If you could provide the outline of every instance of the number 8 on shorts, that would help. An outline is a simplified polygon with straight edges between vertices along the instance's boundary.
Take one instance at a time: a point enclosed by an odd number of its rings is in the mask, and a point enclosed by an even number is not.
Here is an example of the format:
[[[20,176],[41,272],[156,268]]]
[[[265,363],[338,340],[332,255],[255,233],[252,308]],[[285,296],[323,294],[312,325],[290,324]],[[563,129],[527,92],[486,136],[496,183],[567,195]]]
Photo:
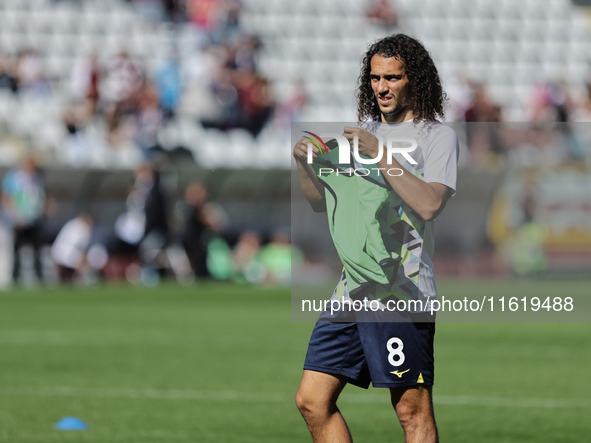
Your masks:
[[[402,351],[404,347],[402,340],[397,337],[392,337],[387,341],[386,347],[389,353],[388,356],[388,360],[391,365],[396,367],[400,366],[404,363],[405,359],[405,355]],[[394,349],[393,344],[397,345]]]

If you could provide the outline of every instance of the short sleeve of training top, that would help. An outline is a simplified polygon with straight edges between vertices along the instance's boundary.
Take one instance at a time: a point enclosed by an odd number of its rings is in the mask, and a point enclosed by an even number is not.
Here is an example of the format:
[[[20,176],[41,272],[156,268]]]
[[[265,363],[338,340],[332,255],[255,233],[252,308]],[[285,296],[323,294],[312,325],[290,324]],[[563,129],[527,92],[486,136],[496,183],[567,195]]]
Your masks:
[[[457,184],[457,165],[459,154],[459,144],[457,136],[454,130],[446,125],[440,124],[438,127],[438,132],[428,145],[424,153],[424,170],[423,178],[425,182],[429,183],[433,182],[442,184],[452,189],[455,195]]]

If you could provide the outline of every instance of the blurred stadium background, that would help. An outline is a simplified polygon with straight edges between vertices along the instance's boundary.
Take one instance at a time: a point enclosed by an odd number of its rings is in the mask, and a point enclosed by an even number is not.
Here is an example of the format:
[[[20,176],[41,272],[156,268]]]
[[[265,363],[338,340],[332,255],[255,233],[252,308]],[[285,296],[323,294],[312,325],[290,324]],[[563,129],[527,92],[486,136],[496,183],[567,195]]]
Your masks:
[[[92,424],[86,441],[302,441],[307,432],[290,400],[299,380],[310,325],[289,322],[290,257],[304,266],[304,279],[320,283],[333,282],[332,247],[311,214],[303,225],[292,226],[292,215],[309,212],[290,192],[299,186],[291,171],[290,126],[291,121],[355,121],[354,90],[362,54],[371,41],[394,32],[405,32],[421,39],[437,63],[449,100],[446,122],[455,126],[462,145],[458,193],[438,220],[435,264],[442,293],[473,293],[485,289],[508,295],[585,293],[591,265],[591,14],[585,0],[448,0],[302,0],[0,0],[0,179],[2,183],[2,216],[0,220],[0,314],[0,439],[7,442],[64,441],[50,426],[64,415],[80,415]],[[588,324],[536,324],[511,325],[442,324],[438,330],[438,416],[442,435],[453,441],[587,441],[591,392],[588,381],[590,338]],[[368,440],[389,439],[391,412],[377,393],[347,396],[354,433]],[[19,285],[13,286],[15,258]],[[300,241],[290,246],[290,232]],[[56,283],[75,281],[74,288]]]

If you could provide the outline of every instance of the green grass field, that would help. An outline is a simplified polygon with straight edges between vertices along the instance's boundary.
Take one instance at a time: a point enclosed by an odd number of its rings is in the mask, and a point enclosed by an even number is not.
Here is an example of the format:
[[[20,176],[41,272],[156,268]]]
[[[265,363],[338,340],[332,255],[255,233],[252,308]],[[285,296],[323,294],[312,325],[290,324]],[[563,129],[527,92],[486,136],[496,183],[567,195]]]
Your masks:
[[[312,441],[293,402],[312,324],[290,322],[290,291],[213,284],[185,288],[168,284],[152,290],[125,286],[110,286],[91,289],[56,289],[16,290],[0,294],[0,441],[13,443],[90,442],[293,442]],[[555,323],[441,323],[437,325],[435,407],[442,442],[586,442],[591,440],[591,323]],[[385,390],[348,387],[342,395],[341,409],[357,442],[404,441]],[[440,283],[440,293],[497,291],[496,283]],[[529,283],[527,292],[565,295],[571,289],[563,282]],[[90,426],[88,431],[54,431],[54,423],[64,416],[78,416]],[[524,287],[498,283],[498,291],[523,293]],[[584,289],[589,282],[577,282],[572,290]]]

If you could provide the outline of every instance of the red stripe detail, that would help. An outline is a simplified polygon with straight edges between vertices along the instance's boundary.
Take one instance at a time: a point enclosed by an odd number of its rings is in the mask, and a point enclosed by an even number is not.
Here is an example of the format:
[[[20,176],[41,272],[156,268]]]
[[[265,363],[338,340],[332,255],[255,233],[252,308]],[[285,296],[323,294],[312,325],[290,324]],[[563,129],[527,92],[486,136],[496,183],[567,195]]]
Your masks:
[[[322,145],[325,149],[325,153],[329,153],[327,152],[329,151],[327,147],[320,137],[315,134],[308,131],[302,131],[311,135],[317,139]]]

